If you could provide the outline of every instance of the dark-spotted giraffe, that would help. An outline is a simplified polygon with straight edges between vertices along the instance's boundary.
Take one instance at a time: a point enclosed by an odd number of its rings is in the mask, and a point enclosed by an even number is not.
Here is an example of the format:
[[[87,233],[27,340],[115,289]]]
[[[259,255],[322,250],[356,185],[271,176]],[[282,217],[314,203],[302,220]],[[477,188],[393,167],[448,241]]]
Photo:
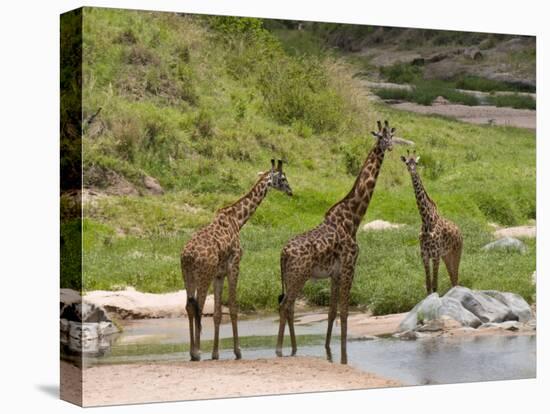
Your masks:
[[[295,301],[308,279],[331,278],[330,308],[328,315],[328,325],[325,346],[328,356],[331,360],[330,343],[333,324],[339,307],[341,326],[341,363],[347,363],[346,345],[347,341],[347,322],[350,290],[352,285],[356,261],[359,249],[356,240],[356,233],[359,225],[368,208],[384,158],[385,151],[392,149],[392,140],[395,130],[385,121],[384,126],[378,121],[378,132],[371,132],[376,139],[376,143],[368,155],[350,192],[326,212],[323,222],[315,228],[290,240],[282,250],[280,263],[283,292],[279,299],[280,324],[276,349],[276,354],[282,357],[282,346],[286,322],[288,322],[293,356],[297,350],[294,328],[294,309]]]
[[[401,155],[401,160],[405,163],[411,176],[418,209],[422,220],[422,226],[419,236],[422,260],[424,265],[426,277],[426,289],[428,295],[438,290],[438,273],[440,258],[444,261],[449,274],[452,286],[456,286],[458,282],[460,262],[463,242],[461,232],[457,225],[439,215],[436,204],[428,195],[423,185],[417,169],[417,164],[419,160],[415,153],[411,154],[407,152],[407,157]],[[430,269],[430,258],[432,262],[432,269]]]
[[[275,169],[274,160],[271,160],[272,165],[270,170],[261,174],[260,178],[248,193],[233,204],[218,210],[214,219],[210,224],[196,232],[185,246],[181,254],[181,267],[184,281],[187,292],[187,302],[186,306],[189,322],[191,360],[195,361],[200,360],[200,343],[201,315],[209,287],[213,281],[215,302],[214,319],[214,341],[212,355],[212,359],[218,359],[219,328],[221,320],[221,299],[225,277],[228,277],[228,300],[234,340],[234,352],[237,360],[241,358],[238,335],[237,322],[237,309],[236,294],[240,260],[242,255],[240,244],[240,230],[252,215],[265,197],[270,187],[292,196],[292,191],[282,167],[282,160],[278,161],[277,169]]]

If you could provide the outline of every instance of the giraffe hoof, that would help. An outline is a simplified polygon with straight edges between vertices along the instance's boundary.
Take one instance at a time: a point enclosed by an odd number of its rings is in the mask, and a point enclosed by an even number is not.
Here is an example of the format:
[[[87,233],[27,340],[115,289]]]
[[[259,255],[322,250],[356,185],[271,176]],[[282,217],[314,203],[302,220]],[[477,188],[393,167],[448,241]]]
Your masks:
[[[242,359],[242,355],[240,350],[236,350],[235,353],[235,359],[238,360]]]
[[[196,353],[191,353],[191,361],[200,361],[201,359],[201,358],[200,354]]]
[[[217,353],[213,353],[212,356],[212,360],[219,360],[219,354]]]
[[[276,351],[276,355],[277,357],[281,357],[283,356],[282,351],[283,350],[277,349]]]
[[[296,356],[297,350],[295,349],[293,349],[291,353],[291,356]]]

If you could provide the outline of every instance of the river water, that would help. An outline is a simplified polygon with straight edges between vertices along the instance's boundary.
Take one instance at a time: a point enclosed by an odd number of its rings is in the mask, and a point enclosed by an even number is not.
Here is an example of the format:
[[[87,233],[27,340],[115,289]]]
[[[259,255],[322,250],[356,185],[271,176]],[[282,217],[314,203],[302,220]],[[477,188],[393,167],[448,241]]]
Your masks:
[[[399,381],[407,385],[415,385],[534,378],[536,374],[536,335],[517,336],[486,336],[451,338],[446,337],[426,338],[410,341],[388,338],[363,340],[348,338],[348,364],[357,368]],[[113,338],[110,348],[99,356],[85,358],[85,365],[181,360],[188,361],[188,324],[186,318],[169,319],[138,320],[125,322],[122,333]],[[239,330],[243,359],[267,358],[275,358],[275,348],[278,317],[271,315],[252,319],[239,319]],[[326,321],[321,320],[306,324],[297,324],[298,355],[325,357],[324,340]],[[231,324],[224,320],[220,330],[220,359],[233,359]],[[213,334],[212,318],[203,318],[203,329],[201,337],[202,359],[210,359]],[[339,336],[334,336],[332,343],[333,361],[339,361]],[[284,353],[290,354],[287,331]],[[337,325],[334,330],[335,335],[340,331]]]

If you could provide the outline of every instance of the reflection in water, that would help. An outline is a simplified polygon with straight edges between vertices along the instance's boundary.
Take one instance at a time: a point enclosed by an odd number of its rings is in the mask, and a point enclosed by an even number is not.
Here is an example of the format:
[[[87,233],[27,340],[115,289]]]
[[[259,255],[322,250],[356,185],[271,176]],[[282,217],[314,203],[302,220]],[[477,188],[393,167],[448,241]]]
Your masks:
[[[494,380],[533,378],[536,374],[536,336],[481,336],[458,338],[435,338],[406,341],[394,339],[377,339],[366,341],[348,341],[348,364],[359,369],[397,380],[408,385],[433,384]],[[125,325],[123,333],[117,336],[109,349],[104,354],[86,358],[86,365],[126,362],[171,360],[188,361],[188,340],[185,319],[163,319],[155,320],[131,321]],[[268,317],[239,321],[239,327],[244,359],[275,358],[276,328],[277,317]],[[339,337],[332,338],[332,352],[327,352],[324,345],[326,321],[296,326],[299,356],[314,356],[339,361],[340,352]],[[230,324],[222,324],[220,331],[220,359],[233,359]],[[206,318],[204,326],[203,360],[210,358],[212,329],[211,318]],[[285,343],[286,356],[289,352],[288,343]]]

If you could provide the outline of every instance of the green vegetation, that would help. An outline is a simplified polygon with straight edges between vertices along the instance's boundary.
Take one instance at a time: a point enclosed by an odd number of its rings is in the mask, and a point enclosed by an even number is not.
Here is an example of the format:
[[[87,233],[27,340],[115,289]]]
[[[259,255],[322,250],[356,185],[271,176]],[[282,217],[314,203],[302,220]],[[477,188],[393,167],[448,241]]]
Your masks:
[[[388,119],[402,137],[413,140],[421,157],[424,183],[444,215],[461,226],[466,241],[460,283],[468,287],[514,291],[531,300],[534,289],[529,280],[535,267],[535,242],[529,241],[526,255],[481,251],[481,247],[492,239],[489,223],[521,224],[535,217],[535,138],[532,131],[511,128],[476,126],[434,117],[426,117],[372,105],[360,91],[360,82],[352,77],[353,70],[332,56],[291,53],[255,19],[211,18],[103,9],[84,9],[84,118],[103,108],[84,134],[84,185],[100,188],[112,185],[113,173],[142,192],[142,196],[100,195],[85,204],[83,228],[83,269],[85,290],[135,288],[142,291],[161,292],[183,289],[178,253],[195,230],[209,222],[218,208],[238,198],[254,184],[258,171],[268,169],[270,157],[284,158],[294,198],[272,191],[240,234],[243,248],[238,299],[242,311],[275,310],[280,289],[279,253],[288,239],[319,224],[325,211],[349,191],[355,175],[373,143],[370,133],[376,119]],[[360,252],[352,294],[352,305],[368,307],[376,314],[407,310],[424,296],[424,273],[418,247],[419,218],[408,173],[398,157],[404,149],[396,146],[387,156],[366,220],[382,219],[405,224],[400,230],[358,234]],[[327,304],[329,281],[306,284],[305,298],[313,304]],[[163,196],[146,195],[142,179],[145,175],[156,177],[166,191]],[[441,293],[450,286],[443,267],[440,276]],[[74,281],[62,280],[68,288]]]
[[[380,73],[388,82],[401,84],[406,83],[414,83],[417,81],[422,79],[423,69],[421,66],[404,63],[399,63],[386,67],[382,67],[379,69]]]
[[[464,75],[456,77],[453,81],[455,88],[470,90],[486,92],[504,91],[515,92],[535,92],[535,89],[526,85],[521,84],[498,81],[471,75]]]
[[[489,102],[493,105],[500,107],[509,107],[521,109],[527,109],[536,110],[536,101],[532,97],[527,95],[514,94],[512,95],[493,95],[488,98]]]
[[[473,106],[479,105],[479,101],[475,96],[461,92],[449,86],[447,82],[434,80],[432,81],[416,81],[413,86],[412,90],[397,88],[385,88],[375,89],[373,92],[383,99],[391,99],[404,100],[417,103],[423,105],[431,105],[435,98],[442,96],[450,102]]]
[[[472,95],[456,90],[459,89],[486,92],[506,91],[511,92],[535,92],[534,88],[521,84],[498,81],[471,75],[460,75],[451,80],[427,80],[423,78],[423,67],[410,63],[397,63],[390,66],[380,68],[379,72],[388,82],[400,84],[409,84],[414,88],[410,90],[399,88],[375,88],[374,93],[383,99],[403,100],[429,106],[437,96],[442,96],[450,102],[473,106],[480,104],[479,99]],[[511,95],[490,95],[489,103],[499,106],[517,108],[536,109],[536,101],[529,96],[515,94]]]

